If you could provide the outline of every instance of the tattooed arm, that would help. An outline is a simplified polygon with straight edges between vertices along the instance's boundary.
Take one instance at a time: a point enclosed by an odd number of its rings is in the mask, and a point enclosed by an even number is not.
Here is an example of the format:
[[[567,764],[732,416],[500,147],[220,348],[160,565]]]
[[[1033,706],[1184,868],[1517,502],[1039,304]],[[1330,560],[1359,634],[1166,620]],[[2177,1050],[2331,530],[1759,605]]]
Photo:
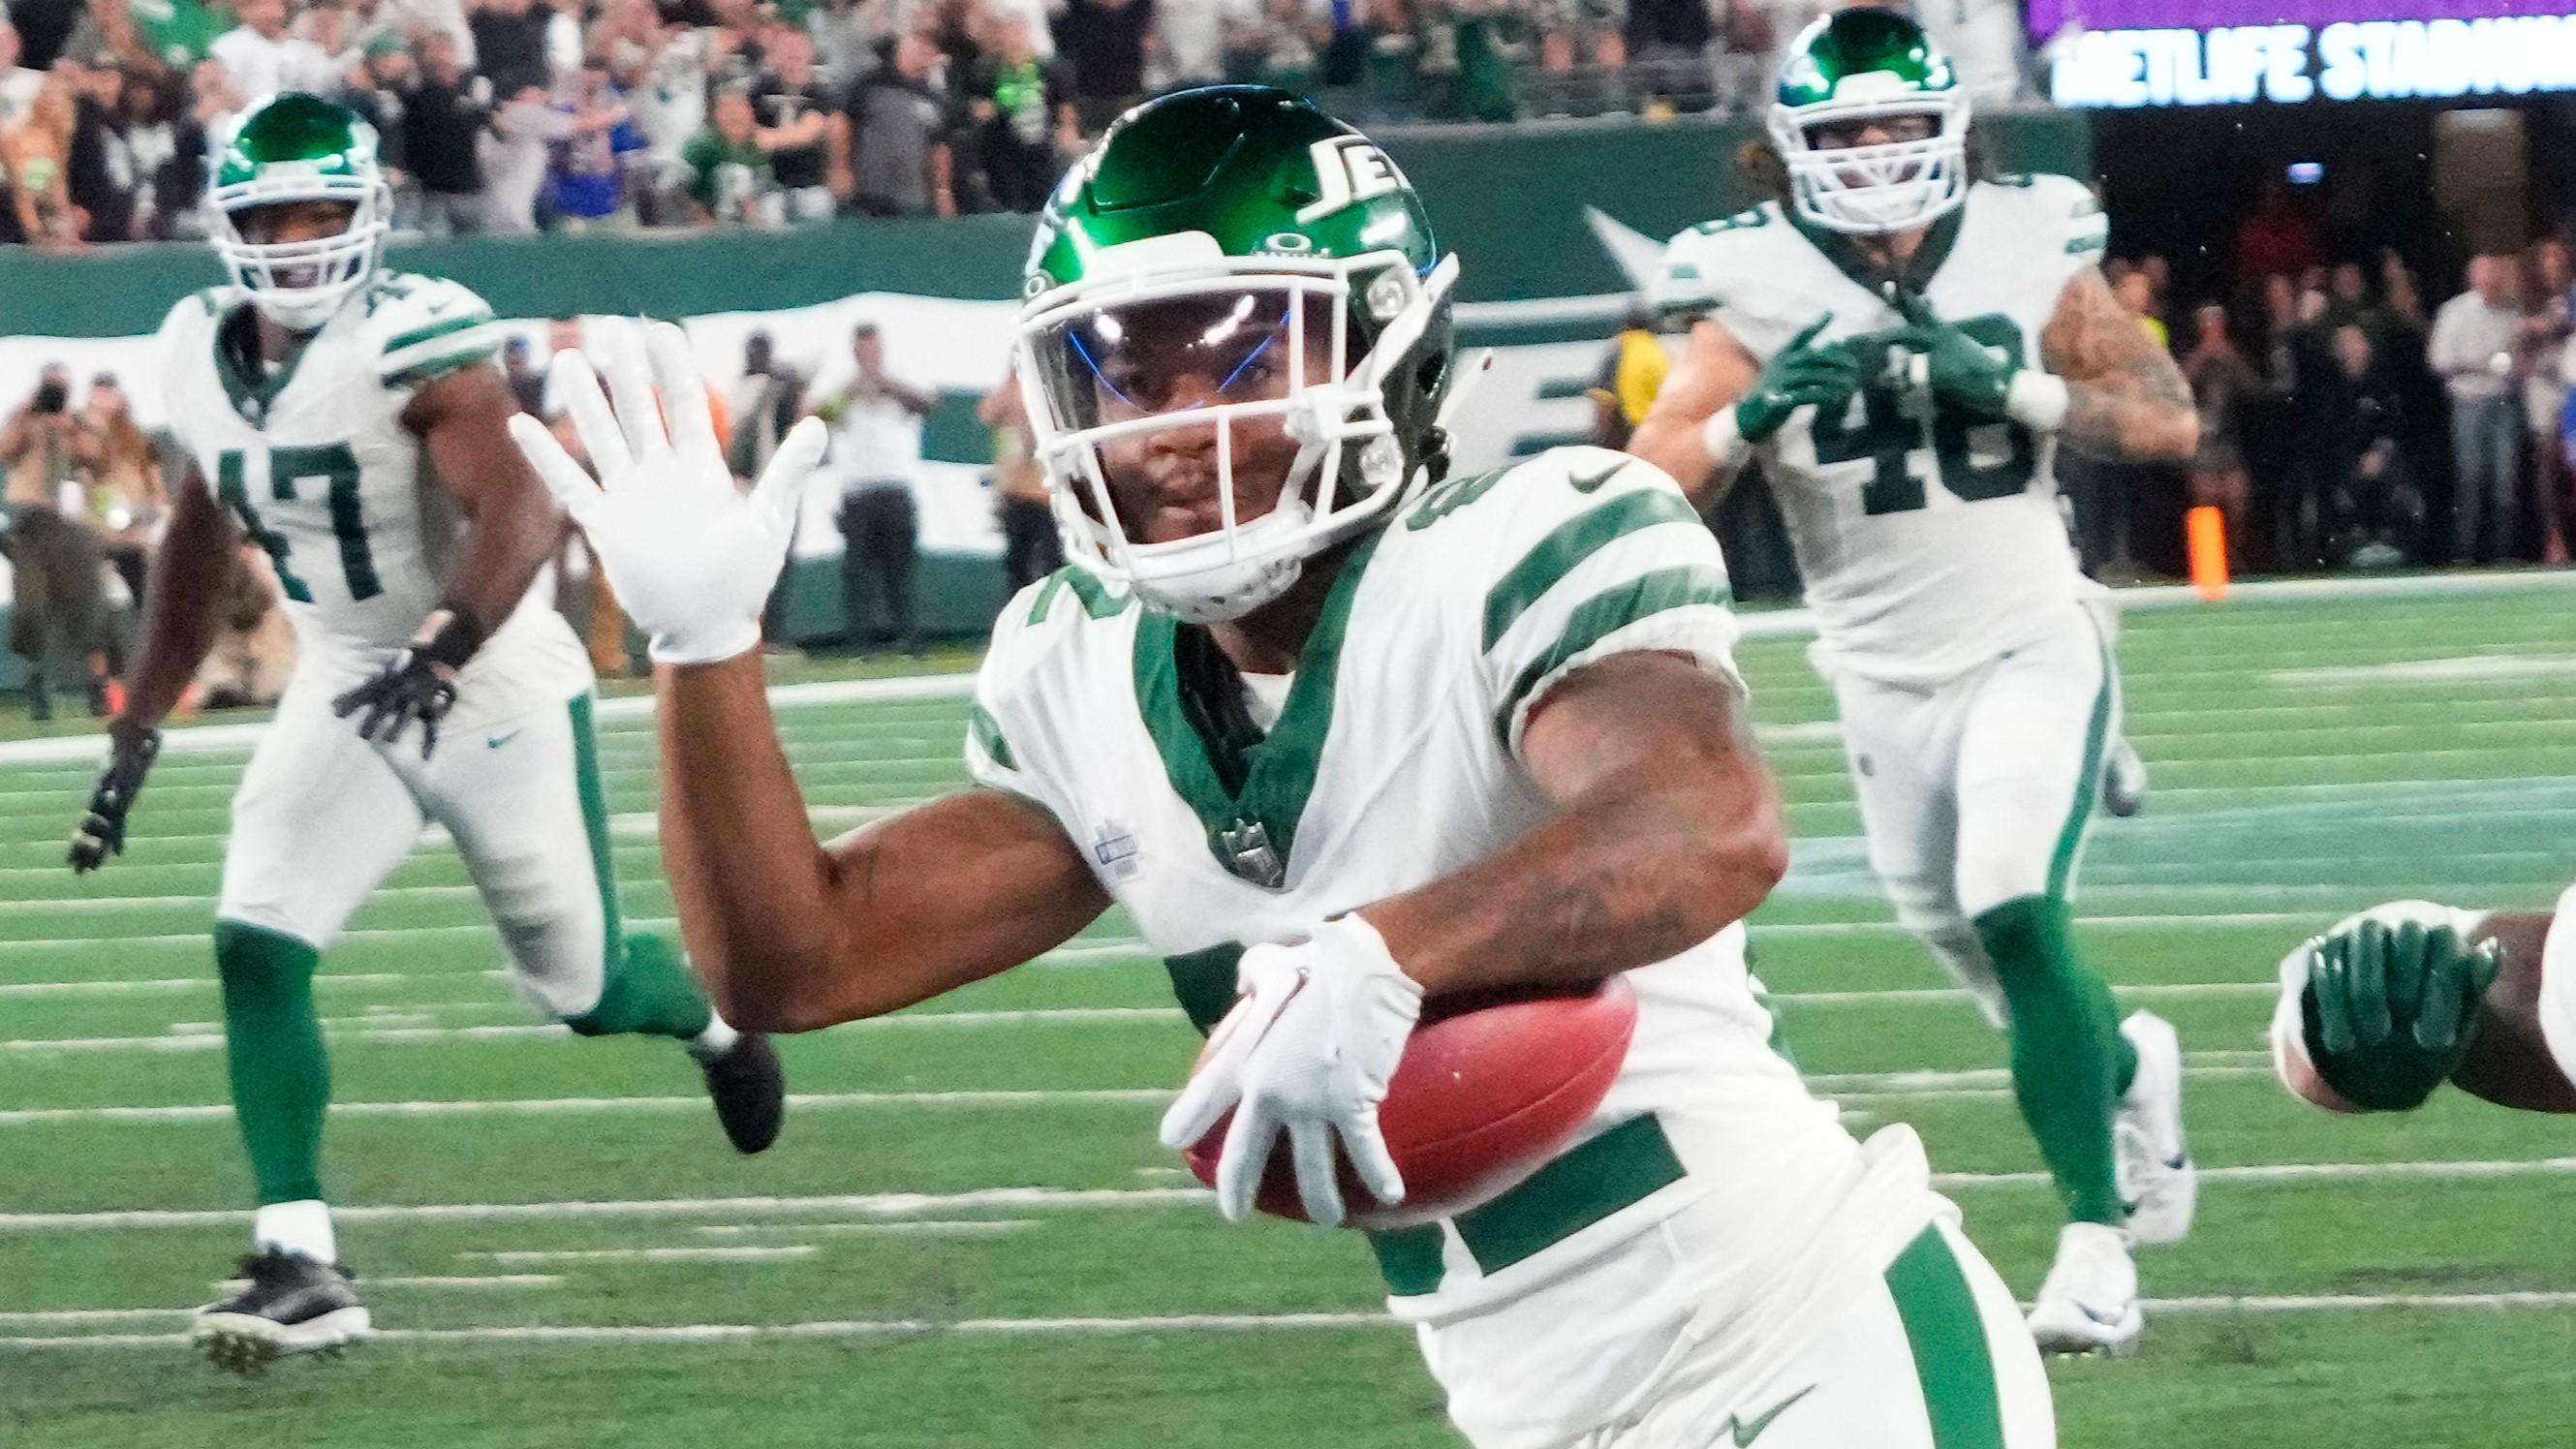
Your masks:
[[[2067,283],[2040,338],[2041,364],[2068,386],[2067,408],[2057,436],[2068,446],[2095,457],[2125,461],[2186,460],[2198,447],[2198,420],[2190,390],[2170,355],[2147,336],[2137,317],[2119,305],[2099,271],[2087,267]]]
[[[1534,707],[1522,735],[1522,760],[1557,813],[1500,852],[1460,872],[1362,910],[1393,956],[1430,994],[1534,983],[1580,983],[1674,956],[1751,912],[1786,873],[1787,846],[1776,789],[1755,748],[1740,695],[1691,660],[1674,654],[1635,652],[1614,655],[1570,673]]]

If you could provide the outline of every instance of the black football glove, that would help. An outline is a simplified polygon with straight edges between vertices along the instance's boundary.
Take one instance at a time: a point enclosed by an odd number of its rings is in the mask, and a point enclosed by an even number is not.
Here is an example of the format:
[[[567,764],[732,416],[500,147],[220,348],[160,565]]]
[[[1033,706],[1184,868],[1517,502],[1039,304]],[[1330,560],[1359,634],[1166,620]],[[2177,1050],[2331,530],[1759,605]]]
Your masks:
[[[129,726],[121,720],[110,725],[111,755],[95,787],[85,814],[71,839],[67,860],[76,873],[83,874],[99,868],[110,854],[122,855],[128,814],[162,743],[160,730]]]
[[[421,755],[426,760],[434,751],[439,725],[455,703],[457,675],[484,640],[480,627],[462,610],[434,611],[410,645],[390,657],[369,680],[333,699],[333,712],[344,719],[364,708],[358,727],[361,737],[388,745],[398,741],[407,725],[417,722],[421,730]]]

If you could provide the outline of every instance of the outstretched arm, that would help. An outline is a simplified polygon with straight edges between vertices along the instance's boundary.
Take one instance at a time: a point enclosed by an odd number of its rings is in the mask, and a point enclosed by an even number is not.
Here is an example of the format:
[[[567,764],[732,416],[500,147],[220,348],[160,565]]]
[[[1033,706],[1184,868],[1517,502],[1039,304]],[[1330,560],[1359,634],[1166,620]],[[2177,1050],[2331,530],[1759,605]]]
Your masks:
[[[1570,674],[1536,705],[1523,733],[1522,758],[1558,813],[1504,850],[1458,873],[1361,911],[1426,994],[1536,983],[1578,984],[1673,956],[1747,915],[1775,887],[1787,869],[1788,850],[1775,784],[1756,751],[1739,693],[1685,656],[1639,651],[1615,655]]]
[[[2066,406],[2056,433],[2066,445],[2093,457],[2133,461],[2188,459],[2198,446],[2198,418],[2189,388],[2170,355],[2146,334],[2137,317],[2121,307],[2098,270],[2088,267],[2068,281],[2040,338],[2041,364],[2066,385]]]
[[[1042,808],[999,791],[975,790],[942,799],[855,832],[827,847],[817,844],[770,716],[757,652],[711,663],[658,670],[662,846],[689,955],[726,1020],[751,1030],[802,1031],[897,1010],[1023,963],[1077,933],[1110,904],[1074,843]]]
[[[1626,451],[1656,466],[1681,484],[1695,506],[1704,512],[1722,498],[1749,459],[1749,450],[1737,450],[1735,456],[1720,458],[1708,448],[1702,433],[1712,417],[1735,406],[1752,390],[1761,371],[1758,362],[1734,335],[1713,319],[1694,322],[1683,358],[1666,379],[1648,413],[1629,438]]]

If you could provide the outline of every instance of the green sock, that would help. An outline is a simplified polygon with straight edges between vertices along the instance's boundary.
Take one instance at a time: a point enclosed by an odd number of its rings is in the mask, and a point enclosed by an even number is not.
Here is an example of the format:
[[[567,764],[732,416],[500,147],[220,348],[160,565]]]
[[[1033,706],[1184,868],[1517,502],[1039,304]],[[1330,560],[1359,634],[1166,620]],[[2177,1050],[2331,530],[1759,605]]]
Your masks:
[[[2109,989],[2076,953],[2069,907],[2063,899],[2035,896],[2007,902],[1973,922],[2008,1001],[2011,1015],[2011,1072],[2019,1106],[2074,1220],[2119,1225],[2127,1216],[2116,1190],[2111,1126],[2119,1098],[2137,1067],[2134,1048],[2118,1030],[2118,1011]]]
[[[587,1036],[638,1034],[666,1036],[689,1042],[707,1030],[714,1017],[708,999],[669,943],[656,936],[634,935],[611,945],[603,994],[592,1010],[567,1022],[574,1032]]]
[[[214,936],[226,1031],[226,1059],[232,1098],[262,1205],[320,1199],[318,1160],[330,1089],[328,1060],[313,1002],[311,985],[319,954],[313,946],[269,929],[234,921],[219,921]]]

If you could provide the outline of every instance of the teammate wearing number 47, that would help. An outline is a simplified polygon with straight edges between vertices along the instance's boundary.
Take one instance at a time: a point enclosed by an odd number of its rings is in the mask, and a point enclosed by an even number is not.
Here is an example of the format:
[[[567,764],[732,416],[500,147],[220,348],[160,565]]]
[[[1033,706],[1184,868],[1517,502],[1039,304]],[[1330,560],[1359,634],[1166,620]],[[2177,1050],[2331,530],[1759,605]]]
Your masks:
[[[1781,197],[1673,239],[1653,285],[1660,307],[1694,319],[1688,349],[1629,445],[1711,501],[1757,453],[1781,505],[1820,634],[1812,658],[1834,688],[1871,863],[1901,920],[2010,1032],[2015,1094],[2070,1212],[2030,1322],[2044,1348],[2125,1351],[2143,1329],[2130,1243],[2178,1240],[2193,1213],[2194,1179],[2180,1124],[2180,1055],[2171,1027],[2143,1011],[2120,1023],[2111,994],[2076,949],[2068,907],[2078,855],[2119,729],[2119,682],[2056,508],[2051,462],[2058,444],[2125,459],[2188,456],[2197,420],[2179,372],[2115,303],[2095,265],[2105,223],[2086,188],[2064,177],[1972,178],[1966,103],[1946,57],[1902,15],[1868,8],[1821,18],[1790,47],[1769,121]]]
[[[255,102],[218,149],[208,204],[231,283],[181,300],[160,329],[171,427],[192,458],[149,591],[147,637],[123,714],[111,724],[112,758],[70,848],[73,868],[87,872],[124,847],[128,815],[160,744],[159,728],[208,649],[224,578],[241,537],[269,552],[298,638],[299,663],[234,797],[214,936],[232,1097],[259,1194],[244,1288],[199,1312],[196,1334],[219,1364],[248,1368],[278,1355],[335,1348],[368,1332],[370,1313],[339,1260],[318,1163],[330,1075],[311,988],[320,953],[433,820],[448,832],[500,930],[520,989],[537,1009],[584,1035],[641,1033],[677,1038],[700,1063],[725,1132],[740,1151],[761,1151],[778,1133],[784,1088],[767,1040],[726,1026],[664,941],[622,932],[591,715],[593,679],[584,650],[536,581],[566,523],[505,432],[514,405],[492,359],[500,343],[485,303],[455,283],[380,269],[390,203],[370,126],[339,107],[293,92]]]
[[[822,430],[802,423],[748,496],[725,469],[685,340],[669,325],[594,333],[609,399],[579,356],[559,357],[554,378],[601,476],[596,483],[528,418],[512,429],[582,527],[659,661],[663,839],[682,923],[717,997],[749,1023],[801,1030],[897,1010],[1036,958],[1117,903],[1167,961],[1180,1002],[1213,1045],[1162,1125],[1165,1144],[1185,1147],[1234,1112],[1214,1176],[1224,1213],[1243,1217],[1283,1136],[1310,1217],[1343,1220],[1337,1158],[1383,1203],[1407,1200],[1378,1115],[1420,1012],[1451,993],[1627,981],[1638,1015],[1615,1080],[1572,1144],[1488,1203],[1413,1203],[1429,1219],[1372,1234],[1395,1316],[1412,1325],[1457,1423],[1480,1449],[1651,1449],[1760,1441],[1762,1449],[2044,1449],[2054,1441],[2045,1373],[2008,1292],[1958,1230],[1909,1127],[1855,1142],[1767,1043],[1771,1022],[1748,986],[1741,922],[1786,865],[1775,791],[1752,745],[1718,548],[1668,477],[1615,453],[1566,449],[1482,476],[1443,479],[1457,262],[1435,249],[1421,200],[1377,146],[1280,90],[1229,86],[1178,93],[1127,113],[1058,190],[1038,228],[1018,325],[1017,367],[1057,513],[1079,561],[1006,604],[969,708],[967,764],[977,785],[819,846],[774,732],[759,671],[759,621]]]

